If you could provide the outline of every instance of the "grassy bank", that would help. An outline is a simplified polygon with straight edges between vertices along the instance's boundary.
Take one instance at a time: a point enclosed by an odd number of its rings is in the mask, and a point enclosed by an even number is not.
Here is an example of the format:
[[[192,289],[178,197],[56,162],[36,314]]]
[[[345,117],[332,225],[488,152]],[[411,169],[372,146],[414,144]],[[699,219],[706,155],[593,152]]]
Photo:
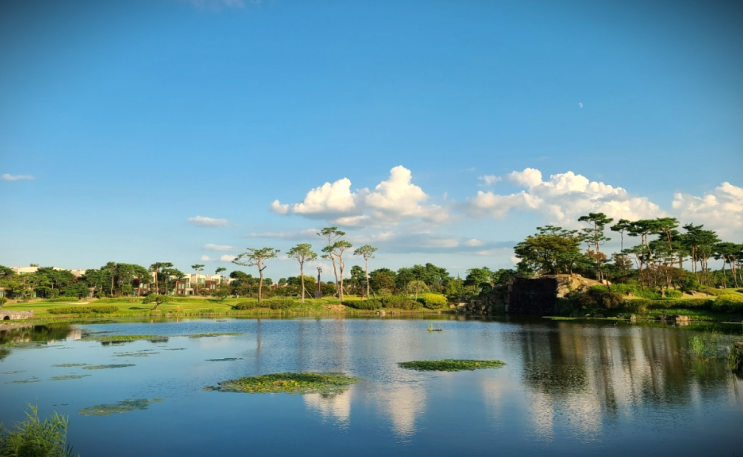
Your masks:
[[[303,315],[374,315],[379,308],[374,306],[369,309],[344,305],[336,298],[306,299],[304,305],[299,299],[285,298],[270,298],[258,303],[257,299],[232,298],[221,301],[207,297],[173,297],[166,303],[160,304],[156,309],[152,303],[143,304],[144,298],[125,297],[117,298],[75,300],[54,299],[50,300],[36,300],[20,303],[8,303],[1,308],[8,311],[33,311],[34,315],[33,320],[54,321],[76,319],[124,318],[147,317],[157,318],[162,317],[172,318],[179,317],[237,317]],[[386,309],[387,313],[409,314],[439,312],[421,305],[418,309]],[[362,297],[350,297],[350,303],[363,303]]]

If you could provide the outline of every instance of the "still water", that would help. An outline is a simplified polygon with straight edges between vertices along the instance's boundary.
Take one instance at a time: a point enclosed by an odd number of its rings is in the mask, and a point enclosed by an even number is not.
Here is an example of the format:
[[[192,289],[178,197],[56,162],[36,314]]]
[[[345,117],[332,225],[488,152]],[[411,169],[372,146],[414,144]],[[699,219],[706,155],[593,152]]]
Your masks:
[[[727,369],[724,359],[699,360],[689,354],[689,338],[700,331],[639,325],[532,320],[472,321],[440,321],[443,332],[427,332],[430,321],[418,320],[308,318],[288,320],[203,320],[38,327],[1,335],[0,342],[17,341],[0,347],[0,420],[7,425],[23,418],[29,403],[38,405],[41,416],[56,411],[70,417],[69,440],[82,457],[100,456],[307,455],[597,455],[743,455],[743,381]],[[344,393],[332,395],[248,394],[207,391],[203,388],[237,377],[289,371],[339,371],[363,379]],[[504,368],[450,373],[415,372],[398,368],[397,362],[443,358],[498,359],[507,363]],[[109,334],[156,334],[167,339],[106,345],[80,337]],[[131,411],[106,415],[84,414],[90,407],[127,401],[138,406]],[[183,335],[210,332],[241,332],[236,336],[190,338]],[[741,339],[739,328],[728,332],[727,339]],[[118,368],[85,369],[93,365],[126,365]]]

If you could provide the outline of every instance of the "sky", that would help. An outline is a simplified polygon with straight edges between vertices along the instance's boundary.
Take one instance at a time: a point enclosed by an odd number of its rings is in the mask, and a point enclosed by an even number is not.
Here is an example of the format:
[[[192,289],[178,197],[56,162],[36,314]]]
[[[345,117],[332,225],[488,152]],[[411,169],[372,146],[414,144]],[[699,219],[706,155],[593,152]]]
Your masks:
[[[97,268],[109,261],[146,265],[167,260],[186,273],[192,264],[205,264],[206,273],[221,267],[256,273],[255,268],[236,267],[229,261],[248,248],[275,247],[283,253],[268,264],[266,275],[275,279],[298,275],[298,263],[282,255],[297,243],[311,243],[318,252],[324,243],[316,234],[322,227],[337,226],[355,247],[370,243],[379,249],[369,269],[433,263],[463,277],[470,267],[513,268],[513,246],[545,224],[580,229],[579,216],[600,211],[616,219],[670,217],[716,230],[726,241],[743,241],[743,6],[729,1],[504,1],[94,0],[27,0],[0,2],[0,265],[11,266],[40,265],[74,269]],[[605,251],[619,250],[619,237],[613,232]],[[347,255],[347,271],[364,260]]]

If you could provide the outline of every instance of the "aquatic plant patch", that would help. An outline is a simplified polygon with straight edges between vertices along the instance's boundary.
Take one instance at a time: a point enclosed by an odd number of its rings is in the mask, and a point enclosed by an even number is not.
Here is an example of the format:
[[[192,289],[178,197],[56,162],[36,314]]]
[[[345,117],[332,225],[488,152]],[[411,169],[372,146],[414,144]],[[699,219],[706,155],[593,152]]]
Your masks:
[[[124,352],[114,353],[114,356],[119,357],[146,357],[150,355],[158,354],[158,352],[143,351],[140,351],[136,352]]]
[[[88,370],[110,369],[123,368],[128,367],[135,366],[135,364],[106,364],[102,365],[90,365],[83,367],[83,369]]]
[[[213,333],[205,333],[195,334],[183,335],[192,338],[201,338],[208,337],[229,336],[236,336],[244,334],[240,332],[225,332],[219,333],[215,332]]]
[[[339,373],[295,373],[287,372],[254,376],[220,382],[218,386],[205,388],[205,390],[212,390],[226,392],[267,393],[286,393],[295,394],[318,393],[338,393],[347,390],[349,386],[359,381],[359,379]]]
[[[80,367],[88,365],[87,363],[65,363],[61,364],[55,364],[51,366],[56,367],[66,367],[64,368],[73,367]]]
[[[32,377],[32,378],[22,380],[18,380],[12,381],[13,383],[20,384],[26,384],[40,382],[40,379],[36,377]]]
[[[168,341],[168,337],[166,337],[159,335],[108,335],[104,336],[92,336],[84,338],[84,340],[89,341],[95,341],[103,343],[130,342],[142,340],[147,340],[153,342],[163,342]]]
[[[232,361],[242,360],[242,358],[215,358],[213,359],[208,359],[205,361],[213,362]]]
[[[89,407],[80,410],[78,414],[89,416],[93,415],[98,416],[106,416],[112,414],[124,413],[139,410],[147,410],[150,404],[154,403],[163,402],[159,397],[151,400],[145,399],[140,399],[130,400],[128,399],[111,404],[102,404]]]
[[[55,376],[50,379],[53,381],[58,381],[65,380],[78,379],[88,377],[91,375],[80,375],[70,374],[72,375],[67,375]]]
[[[456,371],[481,369],[500,368],[506,364],[498,360],[479,360],[457,359],[444,359],[442,360],[416,361],[402,362],[398,363],[399,367],[420,371]]]

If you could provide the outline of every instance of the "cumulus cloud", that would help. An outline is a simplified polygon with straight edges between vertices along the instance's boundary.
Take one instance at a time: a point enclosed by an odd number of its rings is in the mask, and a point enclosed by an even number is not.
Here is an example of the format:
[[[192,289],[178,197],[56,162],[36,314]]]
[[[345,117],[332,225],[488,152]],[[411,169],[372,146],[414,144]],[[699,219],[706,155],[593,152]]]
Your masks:
[[[724,181],[721,185],[699,197],[681,193],[675,193],[672,208],[681,220],[703,225],[707,228],[716,230],[723,236],[730,236],[737,233],[740,240],[740,234],[743,227],[743,189]]]
[[[198,226],[207,227],[220,227],[228,225],[228,219],[217,219],[208,217],[204,217],[197,215],[196,217],[188,218],[188,222]]]
[[[514,171],[507,176],[508,182],[526,189],[516,193],[503,195],[492,192],[479,191],[476,197],[468,200],[461,207],[469,215],[476,218],[489,217],[501,219],[513,210],[529,211],[539,214],[551,222],[567,226],[576,225],[578,217],[593,212],[602,212],[613,218],[638,219],[664,216],[665,212],[645,197],[640,197],[629,194],[625,189],[594,181],[571,171],[550,176],[545,182],[540,171],[532,168],[527,168],[522,171]]]
[[[291,205],[275,200],[271,205],[271,211],[281,214],[295,214],[310,218],[326,220],[334,224],[349,227],[356,227],[374,225],[394,225],[406,220],[416,219],[431,222],[442,222],[448,218],[448,213],[441,206],[423,204],[430,198],[420,187],[412,183],[412,172],[401,165],[391,169],[389,178],[376,186],[373,191],[365,188],[353,192],[351,188],[352,182],[346,177],[332,183],[328,182],[309,191],[303,201]]]
[[[237,256],[224,254],[220,258],[220,260],[226,262],[232,262],[235,258],[236,260]]]
[[[491,186],[498,182],[502,181],[503,178],[495,175],[484,175],[477,178],[482,181],[483,181],[482,186]]]
[[[270,209],[272,212],[283,215],[288,214],[289,210],[289,205],[287,204],[281,204],[278,199],[271,203]]]
[[[397,254],[418,253],[474,254],[487,249],[512,248],[516,243],[511,241],[499,242],[487,242],[472,238],[465,238],[454,235],[428,232],[404,232],[382,231],[368,234],[349,234],[348,239],[355,245],[370,244],[379,248],[380,252]]]
[[[214,260],[207,255],[202,255],[200,259],[200,261],[211,261]]]
[[[22,180],[32,180],[35,178],[31,175],[13,175],[6,173],[1,176],[3,180],[13,181]]]
[[[234,247],[226,245],[206,244],[202,248],[205,249],[215,251],[229,251],[234,250]]]

